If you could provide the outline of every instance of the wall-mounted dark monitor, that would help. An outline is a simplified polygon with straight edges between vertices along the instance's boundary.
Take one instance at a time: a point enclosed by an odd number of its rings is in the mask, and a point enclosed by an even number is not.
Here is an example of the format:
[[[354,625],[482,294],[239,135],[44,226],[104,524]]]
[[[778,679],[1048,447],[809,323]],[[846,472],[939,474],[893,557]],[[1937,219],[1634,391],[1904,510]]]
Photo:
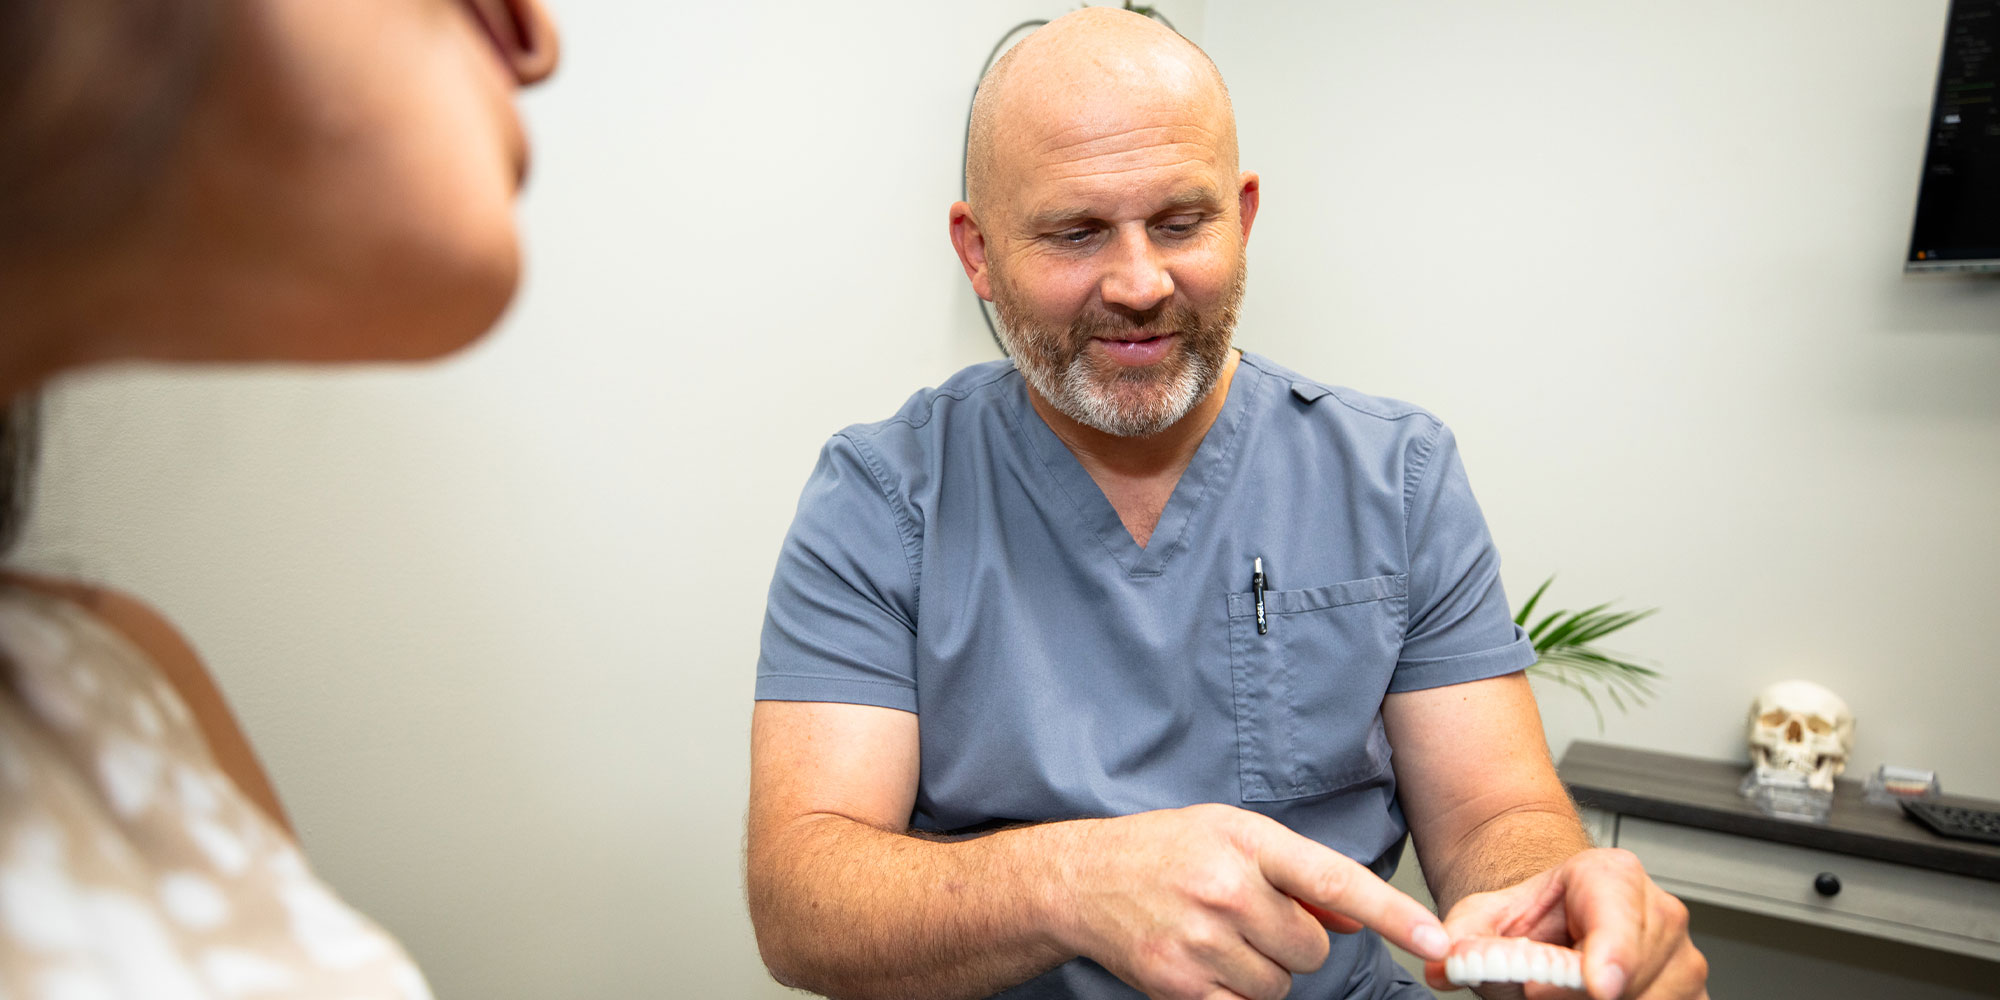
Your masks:
[[[1912,239],[1905,267],[1907,271],[2000,271],[2000,0],[1951,0]]]

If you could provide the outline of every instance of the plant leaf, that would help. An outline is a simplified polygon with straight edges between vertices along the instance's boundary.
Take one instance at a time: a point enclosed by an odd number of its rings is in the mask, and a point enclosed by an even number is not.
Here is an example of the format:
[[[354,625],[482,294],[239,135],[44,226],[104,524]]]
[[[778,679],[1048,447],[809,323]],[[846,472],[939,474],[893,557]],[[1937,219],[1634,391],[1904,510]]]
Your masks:
[[[1648,702],[1654,695],[1653,685],[1664,678],[1659,670],[1633,661],[1622,655],[1598,649],[1592,643],[1658,613],[1658,608],[1614,612],[1608,602],[1577,611],[1555,610],[1548,612],[1527,631],[1538,658],[1527,672],[1575,691],[1591,706],[1601,734],[1606,728],[1600,694],[1623,713]],[[1552,573],[1532,594],[1514,617],[1515,624],[1526,627],[1555,578]]]
[[[1546,579],[1541,584],[1527,600],[1513,619],[1517,625],[1526,625],[1535,607],[1556,577],[1552,574]]]
[[[1635,611],[1604,614],[1592,617],[1584,627],[1580,628],[1570,636],[1570,641],[1579,644],[1586,644],[1627,627],[1656,613],[1658,608]]]
[[[1544,645],[1552,647],[1566,643],[1569,637],[1578,627],[1579,623],[1587,617],[1601,612],[1609,605],[1598,605],[1583,611],[1571,612],[1566,620],[1542,636],[1537,642],[1537,647],[1541,649]]]
[[[1541,638],[1552,625],[1564,617],[1568,613],[1563,611],[1553,611],[1546,616],[1530,630],[1530,638],[1539,645]]]
[[[1605,721],[1602,708],[1587,686],[1581,683],[1559,675],[1558,681],[1575,690],[1586,700],[1595,715],[1600,734],[1603,730]]]

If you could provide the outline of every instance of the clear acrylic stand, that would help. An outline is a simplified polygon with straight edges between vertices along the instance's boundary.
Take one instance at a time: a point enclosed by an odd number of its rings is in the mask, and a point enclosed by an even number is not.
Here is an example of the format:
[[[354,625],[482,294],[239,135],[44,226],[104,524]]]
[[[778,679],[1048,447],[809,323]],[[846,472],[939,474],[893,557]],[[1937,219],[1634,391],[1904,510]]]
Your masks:
[[[1762,812],[1775,818],[1819,824],[1828,823],[1833,797],[1831,792],[1812,788],[1808,783],[1808,776],[1802,773],[1752,767],[1739,786],[1739,792],[1747,798]]]

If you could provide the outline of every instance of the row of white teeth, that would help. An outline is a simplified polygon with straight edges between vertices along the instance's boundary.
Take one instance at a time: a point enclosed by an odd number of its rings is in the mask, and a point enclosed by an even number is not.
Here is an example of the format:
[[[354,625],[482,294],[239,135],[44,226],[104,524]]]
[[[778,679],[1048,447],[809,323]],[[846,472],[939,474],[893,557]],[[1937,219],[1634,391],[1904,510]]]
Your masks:
[[[1499,948],[1492,948],[1483,953],[1475,951],[1446,958],[1446,977],[1456,985],[1477,986],[1485,982],[1543,983],[1571,989],[1583,989],[1583,981],[1579,956],[1572,952],[1557,951],[1552,959],[1550,952],[1539,949],[1511,953]]]

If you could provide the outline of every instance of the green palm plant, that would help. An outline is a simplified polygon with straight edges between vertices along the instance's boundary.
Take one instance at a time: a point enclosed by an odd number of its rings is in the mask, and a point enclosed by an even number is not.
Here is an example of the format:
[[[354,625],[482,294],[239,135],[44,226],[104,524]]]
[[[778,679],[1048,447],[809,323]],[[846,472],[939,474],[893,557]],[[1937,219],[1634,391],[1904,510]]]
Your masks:
[[[1653,696],[1653,685],[1663,676],[1659,671],[1595,647],[1594,642],[1655,614],[1659,608],[1614,612],[1608,602],[1578,611],[1552,610],[1530,627],[1530,619],[1555,577],[1551,574],[1524,603],[1513,620],[1527,630],[1539,659],[1528,672],[1577,691],[1594,710],[1600,733],[1604,730],[1605,714],[1592,686],[1596,686],[1623,713],[1633,705],[1642,705]]]

